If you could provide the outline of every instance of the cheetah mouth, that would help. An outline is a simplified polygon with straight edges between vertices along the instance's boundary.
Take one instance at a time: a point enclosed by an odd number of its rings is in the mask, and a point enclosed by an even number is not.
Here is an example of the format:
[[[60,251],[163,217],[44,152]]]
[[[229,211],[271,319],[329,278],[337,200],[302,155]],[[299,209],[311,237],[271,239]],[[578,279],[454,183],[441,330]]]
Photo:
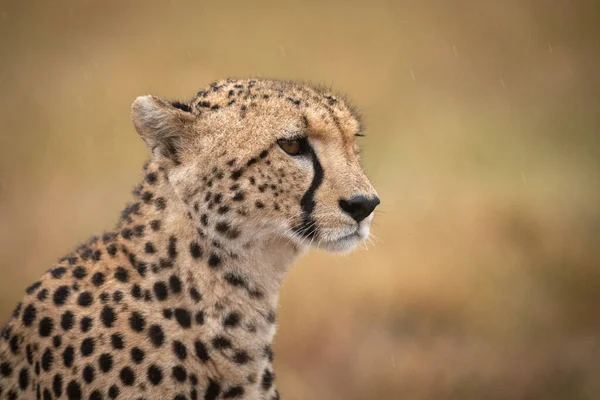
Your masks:
[[[327,251],[336,252],[347,252],[351,251],[355,248],[359,241],[364,240],[358,229],[357,229],[350,234],[346,234],[335,238],[324,240],[319,241],[318,247],[319,247]]]

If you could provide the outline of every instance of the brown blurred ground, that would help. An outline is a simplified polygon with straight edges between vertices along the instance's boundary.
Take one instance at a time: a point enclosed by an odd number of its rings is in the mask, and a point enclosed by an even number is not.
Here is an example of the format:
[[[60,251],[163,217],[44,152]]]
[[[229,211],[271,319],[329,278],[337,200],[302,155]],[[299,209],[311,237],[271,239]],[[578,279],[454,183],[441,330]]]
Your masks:
[[[185,100],[210,81],[229,76],[260,76],[321,82],[348,93],[365,115],[368,137],[364,139],[365,166],[383,198],[369,249],[342,258],[314,252],[293,269],[283,289],[276,344],[278,381],[284,399],[600,399],[600,26],[600,7],[591,1],[416,1],[376,2],[277,2],[5,1],[0,3],[0,318],[5,319],[27,285],[78,242],[113,224],[139,174],[146,151],[129,123],[129,105],[137,95],[150,93]]]

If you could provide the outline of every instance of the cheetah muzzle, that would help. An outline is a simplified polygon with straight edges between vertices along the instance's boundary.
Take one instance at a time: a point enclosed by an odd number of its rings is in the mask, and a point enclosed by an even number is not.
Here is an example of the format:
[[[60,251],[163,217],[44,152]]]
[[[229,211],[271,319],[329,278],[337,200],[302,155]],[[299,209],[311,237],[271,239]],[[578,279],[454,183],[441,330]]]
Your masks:
[[[151,152],[141,183],[134,189],[134,200],[125,208],[115,230],[96,237],[62,259],[39,280],[27,288],[23,301],[16,307],[0,338],[0,399],[40,398],[96,399],[279,399],[274,382],[272,343],[279,290],[283,277],[295,259],[311,247],[347,253],[368,237],[374,209],[380,203],[377,194],[361,168],[356,136],[363,136],[357,115],[345,100],[309,86],[269,80],[227,80],[211,84],[188,103],[168,102],[152,96],[137,97],[132,108],[133,124]]]

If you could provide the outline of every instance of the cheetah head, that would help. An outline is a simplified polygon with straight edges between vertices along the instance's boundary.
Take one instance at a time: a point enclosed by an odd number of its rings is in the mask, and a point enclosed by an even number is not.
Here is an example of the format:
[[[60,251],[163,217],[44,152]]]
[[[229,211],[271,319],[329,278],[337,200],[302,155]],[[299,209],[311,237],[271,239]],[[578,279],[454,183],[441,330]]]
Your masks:
[[[214,83],[188,103],[168,102],[153,96],[138,97],[133,104],[132,117],[135,128],[152,151],[152,159],[166,170],[168,182],[188,208],[190,217],[201,234],[208,232],[221,234],[231,241],[260,240],[271,238],[286,239],[303,251],[312,246],[331,251],[352,251],[360,241],[368,237],[374,209],[380,201],[375,190],[361,167],[356,137],[361,135],[361,127],[355,112],[341,99],[312,87],[286,82],[266,80],[228,80]]]

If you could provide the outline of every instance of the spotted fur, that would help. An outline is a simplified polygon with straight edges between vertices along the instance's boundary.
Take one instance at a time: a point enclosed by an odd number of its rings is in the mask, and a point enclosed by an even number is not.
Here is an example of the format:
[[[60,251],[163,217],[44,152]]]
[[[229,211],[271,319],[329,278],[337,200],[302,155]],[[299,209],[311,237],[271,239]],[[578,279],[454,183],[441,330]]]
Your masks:
[[[28,288],[0,337],[0,399],[40,398],[97,399],[278,399],[271,345],[275,331],[276,310],[281,279],[295,258],[312,246],[335,251],[349,251],[367,236],[377,195],[360,167],[355,137],[361,134],[358,118],[344,100],[309,86],[266,80],[230,80],[213,83],[188,103],[170,103],[151,96],[140,97],[133,103],[133,124],[152,152],[132,201],[124,210],[115,230],[94,238],[65,257]],[[296,156],[287,155],[277,144],[279,139],[302,140],[308,151]]]

